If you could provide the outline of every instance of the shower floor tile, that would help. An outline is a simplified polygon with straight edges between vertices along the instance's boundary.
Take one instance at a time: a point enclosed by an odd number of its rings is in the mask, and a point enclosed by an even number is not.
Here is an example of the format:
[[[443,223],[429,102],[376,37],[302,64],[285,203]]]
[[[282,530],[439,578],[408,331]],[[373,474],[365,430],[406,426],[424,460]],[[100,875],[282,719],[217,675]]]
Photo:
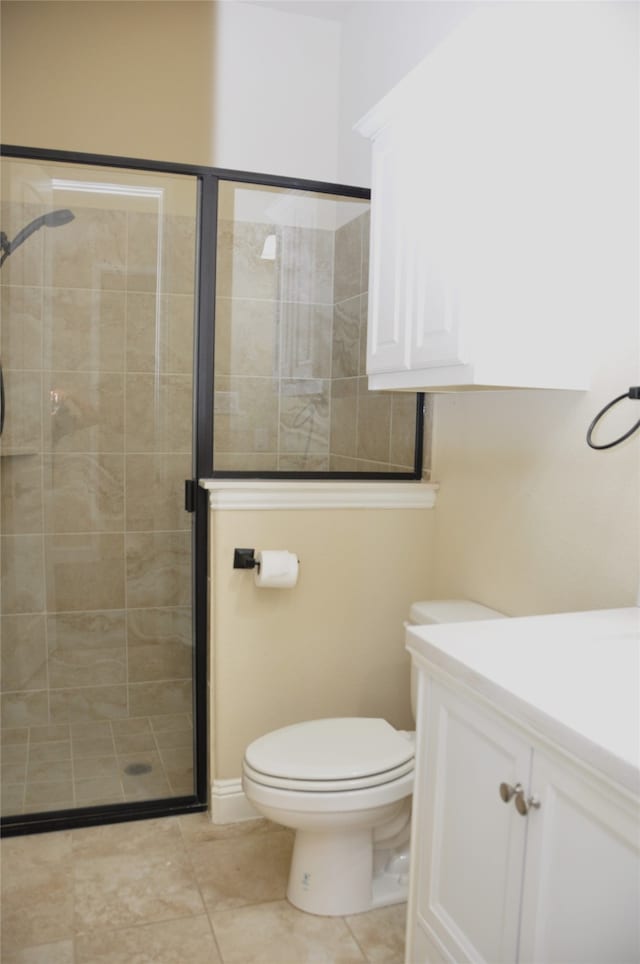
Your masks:
[[[40,726],[8,729],[3,734],[2,760],[3,792],[0,806],[2,815],[6,816],[159,798],[190,794],[193,790],[192,726],[189,714],[168,714],[164,716],[145,717],[67,725]]]

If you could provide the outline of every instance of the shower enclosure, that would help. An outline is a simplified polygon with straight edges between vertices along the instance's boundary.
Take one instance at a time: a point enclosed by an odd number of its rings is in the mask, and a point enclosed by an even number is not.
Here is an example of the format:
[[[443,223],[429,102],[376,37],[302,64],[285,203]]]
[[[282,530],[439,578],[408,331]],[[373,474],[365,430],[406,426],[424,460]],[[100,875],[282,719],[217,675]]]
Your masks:
[[[194,772],[193,515],[185,510],[185,481],[193,476],[193,376],[198,180],[192,175],[5,155],[2,168],[0,292],[4,422],[0,445],[1,500],[2,812],[8,823],[27,823],[27,815],[38,814],[45,825],[69,810],[90,820],[101,808],[118,806],[123,813],[197,800]]]
[[[207,654],[209,645],[207,615],[208,500],[199,477],[419,478],[422,470],[422,396],[367,392],[365,372],[368,190],[202,167],[5,146],[2,151],[0,218],[0,342],[2,405],[0,444],[0,593],[2,832],[19,833],[207,808]]]

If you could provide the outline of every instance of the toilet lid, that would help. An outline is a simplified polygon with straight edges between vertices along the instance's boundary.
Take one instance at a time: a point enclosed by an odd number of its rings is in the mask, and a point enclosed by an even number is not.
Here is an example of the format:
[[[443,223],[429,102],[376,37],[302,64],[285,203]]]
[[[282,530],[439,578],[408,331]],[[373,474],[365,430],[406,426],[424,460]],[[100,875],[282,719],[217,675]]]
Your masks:
[[[395,778],[396,774],[387,772],[402,769],[414,759],[414,746],[411,740],[397,731],[383,719],[359,718],[340,718],[309,721],[279,729],[256,740],[246,749],[245,762],[251,769],[265,775],[288,781],[359,781],[364,778],[385,774],[385,780]]]

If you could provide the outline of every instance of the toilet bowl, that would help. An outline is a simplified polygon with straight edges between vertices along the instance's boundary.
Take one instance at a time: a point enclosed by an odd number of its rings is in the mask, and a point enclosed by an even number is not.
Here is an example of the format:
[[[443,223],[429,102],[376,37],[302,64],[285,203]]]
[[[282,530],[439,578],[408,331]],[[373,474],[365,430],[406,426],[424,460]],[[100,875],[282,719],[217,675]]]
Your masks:
[[[318,915],[345,916],[407,900],[409,845],[414,766],[414,734],[397,730],[383,719],[354,717],[321,719],[294,724],[261,736],[247,747],[243,763],[243,788],[247,798],[259,813],[276,823],[296,830],[287,891],[288,900],[301,910]],[[500,613],[468,601],[441,601],[413,604],[409,618],[412,623],[455,622],[503,617]]]

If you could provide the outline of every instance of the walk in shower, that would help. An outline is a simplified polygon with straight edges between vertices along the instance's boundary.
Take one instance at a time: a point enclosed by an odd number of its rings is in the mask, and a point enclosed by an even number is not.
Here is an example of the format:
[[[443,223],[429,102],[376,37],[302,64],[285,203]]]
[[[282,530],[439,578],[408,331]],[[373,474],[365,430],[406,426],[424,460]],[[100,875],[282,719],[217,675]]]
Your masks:
[[[206,808],[207,792],[207,657],[216,644],[207,626],[208,501],[199,478],[418,479],[422,471],[422,397],[406,393],[370,393],[365,376],[369,210],[368,190],[193,166],[12,147],[3,149],[0,212],[0,344],[3,424],[0,439],[0,595],[2,831],[16,833]]]
[[[196,177],[26,158],[3,158],[0,217],[2,262],[0,273],[4,427],[0,441],[1,502],[2,816],[7,817],[194,796],[192,576],[192,516],[184,510],[184,482],[193,475],[193,355],[198,187]]]

